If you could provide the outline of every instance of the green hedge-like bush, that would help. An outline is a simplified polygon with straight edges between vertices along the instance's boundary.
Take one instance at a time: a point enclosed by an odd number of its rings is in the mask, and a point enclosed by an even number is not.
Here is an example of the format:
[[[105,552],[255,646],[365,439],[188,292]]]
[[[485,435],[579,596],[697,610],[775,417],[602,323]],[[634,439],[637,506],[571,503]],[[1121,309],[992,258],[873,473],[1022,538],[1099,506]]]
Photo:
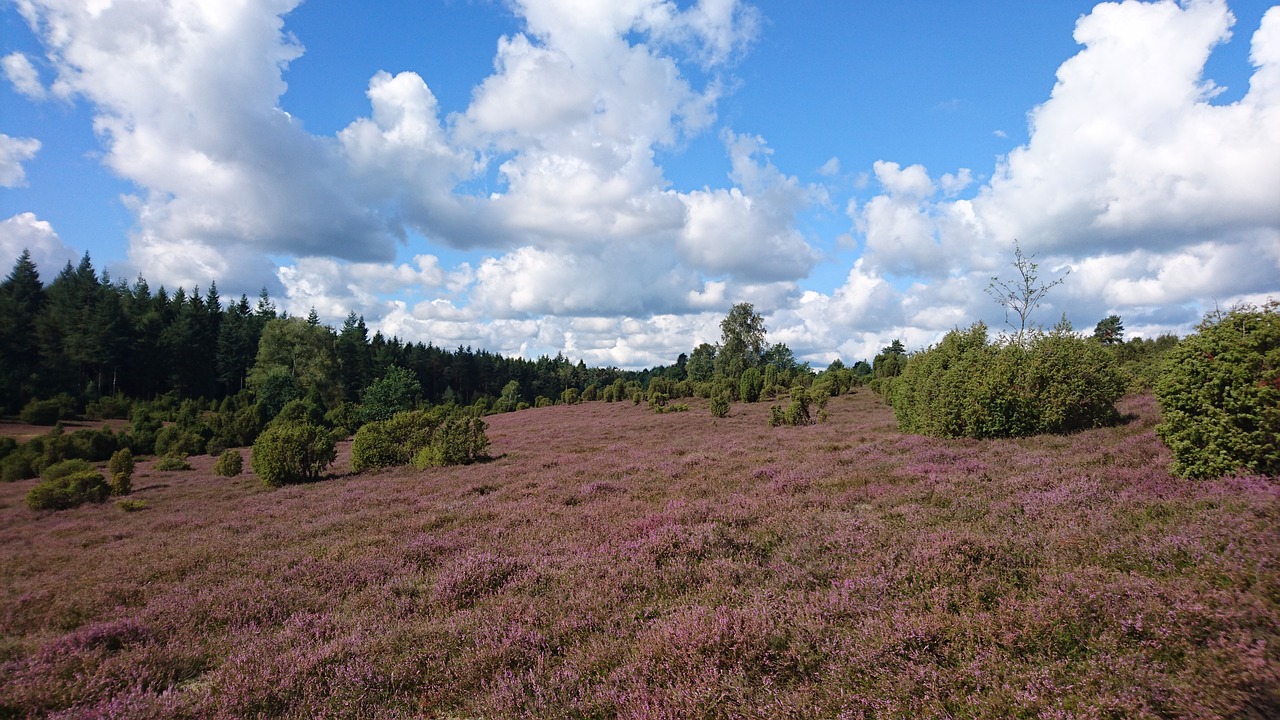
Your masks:
[[[259,436],[253,447],[251,466],[256,474],[268,485],[273,487],[317,480],[320,475],[336,458],[336,448],[330,432],[326,428],[309,424],[277,424],[271,426]]]
[[[368,423],[356,433],[352,446],[352,465],[357,472],[372,469],[410,464],[421,467],[470,463],[482,458],[488,447],[487,426],[480,418],[454,410],[438,407],[433,409],[397,413],[388,420]]]
[[[890,400],[902,431],[944,437],[1017,437],[1043,433],[1066,432],[1113,423],[1120,417],[1114,405],[1123,394],[1125,383],[1112,355],[1100,345],[1072,334],[1067,328],[1047,333],[1032,333],[1021,342],[1011,339],[989,343],[985,324],[978,323],[965,330],[952,330],[934,347],[910,357],[901,374],[892,381]]]
[[[412,463],[419,468],[469,464],[484,458],[489,444],[486,432],[487,425],[481,418],[455,414],[443,420],[436,428],[428,445],[417,452]]]
[[[1196,333],[1182,340],[1167,356],[1163,372],[1156,384],[1156,395],[1161,407],[1162,421],[1155,431],[1173,452],[1173,473],[1187,478],[1211,478],[1238,471],[1280,476],[1280,302],[1273,301],[1262,307],[1246,306],[1206,317]]]
[[[103,502],[111,492],[103,474],[90,470],[77,470],[68,473],[57,472],[50,474],[27,493],[26,500],[28,507],[35,510],[59,510],[72,508],[87,502]]]

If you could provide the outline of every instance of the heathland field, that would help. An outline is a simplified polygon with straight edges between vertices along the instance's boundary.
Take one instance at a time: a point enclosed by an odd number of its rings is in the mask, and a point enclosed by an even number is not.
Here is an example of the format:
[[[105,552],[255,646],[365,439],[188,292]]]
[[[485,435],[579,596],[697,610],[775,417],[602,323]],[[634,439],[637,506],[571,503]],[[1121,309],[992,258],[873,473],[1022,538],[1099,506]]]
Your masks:
[[[239,718],[263,717],[590,718],[1264,718],[1280,716],[1280,481],[1256,476],[1192,482],[1168,475],[1169,453],[1153,434],[1159,411],[1150,396],[1123,401],[1127,421],[1117,427],[1015,440],[945,440],[900,434],[890,409],[865,388],[830,400],[824,424],[771,429],[768,403],[733,405],[728,418],[714,419],[701,399],[687,412],[656,414],[643,405],[597,402],[520,411],[489,417],[492,461],[479,465],[352,474],[346,444],[329,479],[271,490],[250,472],[231,479],[213,475],[211,457],[193,457],[191,471],[161,472],[140,461],[129,500],[146,504],[133,512],[109,502],[53,513],[30,511],[22,498],[37,480],[0,484],[0,717]]]

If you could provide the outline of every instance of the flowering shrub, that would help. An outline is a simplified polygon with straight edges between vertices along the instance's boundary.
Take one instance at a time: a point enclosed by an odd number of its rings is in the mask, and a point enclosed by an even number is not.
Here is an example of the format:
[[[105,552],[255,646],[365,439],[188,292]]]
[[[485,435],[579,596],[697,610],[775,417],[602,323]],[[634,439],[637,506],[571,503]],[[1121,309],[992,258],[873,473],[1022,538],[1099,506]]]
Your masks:
[[[1008,339],[994,343],[988,342],[986,325],[978,323],[965,330],[952,330],[936,346],[910,357],[901,374],[894,381],[891,400],[900,429],[907,432],[944,437],[1017,437],[1045,433],[1065,432],[1110,424],[1119,418],[1114,404],[1123,394],[1125,384],[1112,355],[1099,344],[1077,337],[1063,327],[1048,333],[1033,332],[1022,341]]]
[[[329,431],[322,427],[308,424],[277,424],[268,428],[254,443],[251,463],[254,471],[266,484],[273,487],[316,480],[324,470],[336,459],[335,443]]]
[[[1247,306],[1206,318],[1196,333],[1186,338],[1171,351],[1155,390],[1164,419],[1156,431],[1173,452],[1173,471],[1180,476],[1200,478],[1215,477],[1236,471],[1280,475],[1280,302],[1273,301],[1261,308]]]

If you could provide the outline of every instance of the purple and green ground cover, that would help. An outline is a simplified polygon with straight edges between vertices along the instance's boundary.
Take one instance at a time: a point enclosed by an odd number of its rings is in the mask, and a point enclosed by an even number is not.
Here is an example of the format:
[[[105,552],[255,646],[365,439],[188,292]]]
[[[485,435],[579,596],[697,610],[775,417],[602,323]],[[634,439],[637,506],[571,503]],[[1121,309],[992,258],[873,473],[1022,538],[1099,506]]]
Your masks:
[[[241,718],[257,717],[596,718],[1263,718],[1280,716],[1280,480],[1259,476],[1188,482],[1168,475],[1169,454],[1153,435],[1158,411],[1149,396],[1124,401],[1127,424],[1074,434],[999,441],[943,440],[898,434],[890,410],[865,390],[830,401],[826,424],[770,429],[767,403],[736,406],[718,421],[696,400],[690,412],[659,415],[626,402],[553,407],[490,417],[493,461],[473,466],[352,474],[345,446],[331,479],[270,490],[251,473],[228,479],[212,474],[213,458],[194,458],[192,472],[160,472],[140,461],[132,493],[146,508],[129,513],[110,503],[54,513],[28,511],[22,500],[33,481],[0,485],[0,717]]]

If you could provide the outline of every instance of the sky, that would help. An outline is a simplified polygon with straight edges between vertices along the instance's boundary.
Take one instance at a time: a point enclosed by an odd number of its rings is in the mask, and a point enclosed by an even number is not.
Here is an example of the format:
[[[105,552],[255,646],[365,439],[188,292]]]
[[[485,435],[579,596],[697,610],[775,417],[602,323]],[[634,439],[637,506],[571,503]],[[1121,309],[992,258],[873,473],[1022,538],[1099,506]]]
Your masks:
[[[1064,315],[1086,335],[1101,318],[1118,313],[1129,337],[1188,332],[1212,309],[1280,297],[1280,6],[1258,0],[1111,3],[923,0],[386,0],[0,0],[0,262],[11,263],[27,247],[46,282],[85,253],[113,278],[204,291],[215,281],[224,300],[266,289],[282,309],[337,325],[352,311],[388,336],[530,357],[559,352],[593,366],[650,367],[719,338],[719,322],[734,303],[749,302],[763,315],[769,336],[815,367],[870,358],[895,338],[916,350],[975,320],[1008,331],[1005,313],[987,292],[993,277],[1013,278],[1014,243],[1035,260],[1043,283],[1062,278],[1031,318],[1048,327]]]

